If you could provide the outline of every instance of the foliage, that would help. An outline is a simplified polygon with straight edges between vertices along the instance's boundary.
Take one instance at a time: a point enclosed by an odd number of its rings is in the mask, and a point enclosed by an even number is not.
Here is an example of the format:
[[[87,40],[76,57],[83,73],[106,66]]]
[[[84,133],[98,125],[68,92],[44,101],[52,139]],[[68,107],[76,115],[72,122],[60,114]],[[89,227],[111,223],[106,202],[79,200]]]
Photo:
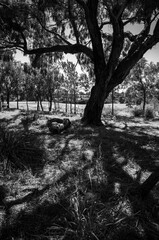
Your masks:
[[[84,116],[83,121],[89,123],[100,124],[102,111],[105,100],[113,89],[124,81],[125,78],[137,62],[142,58],[145,53],[159,42],[159,6],[158,1],[133,1],[125,0],[119,1],[115,0],[111,1],[90,0],[86,1],[82,0],[66,0],[54,1],[38,0],[34,1],[30,0],[18,1],[3,0],[0,4],[0,12],[1,16],[0,23],[0,31],[1,35],[0,42],[0,49],[16,48],[20,49],[26,54],[33,55],[32,64],[35,68],[42,54],[53,52],[59,53],[60,58],[62,53],[78,54],[78,61],[89,70],[89,76],[94,76],[95,83],[92,89],[89,101],[84,112]],[[143,27],[138,34],[133,34],[133,31],[127,30],[140,23]]]
[[[126,89],[127,88],[125,93],[126,101],[129,104],[138,104],[136,105],[143,103],[143,111],[145,111],[145,109],[146,103],[150,102],[155,95],[156,93],[156,86],[158,77],[159,69],[157,64],[152,63],[148,63],[145,58],[142,58],[134,67],[123,83],[121,87],[122,89],[123,85]]]
[[[143,109],[139,108],[140,107],[136,107],[133,109],[133,113],[134,117],[143,117],[144,114]]]
[[[153,119],[155,115],[154,112],[154,110],[152,108],[148,107],[147,109],[146,107],[145,115],[145,119],[150,120],[148,119]]]

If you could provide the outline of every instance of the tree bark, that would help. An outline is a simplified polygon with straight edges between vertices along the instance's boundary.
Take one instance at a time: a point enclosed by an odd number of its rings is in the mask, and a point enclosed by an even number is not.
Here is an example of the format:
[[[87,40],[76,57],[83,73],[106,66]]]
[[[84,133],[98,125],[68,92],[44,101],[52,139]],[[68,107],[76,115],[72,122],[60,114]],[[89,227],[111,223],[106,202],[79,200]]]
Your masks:
[[[143,92],[143,112],[145,116],[145,112],[146,102],[146,89],[144,87]]]
[[[159,180],[159,168],[157,168],[145,181],[140,187],[139,190],[139,192],[142,198],[145,199],[148,195],[155,185]]]
[[[41,110],[43,111],[42,99],[40,97],[40,102]]]
[[[52,100],[53,102],[52,96],[50,96],[49,101],[49,112],[51,112],[52,108]]]
[[[10,105],[9,107],[10,103],[10,94],[11,93],[7,92],[7,107],[9,110]]]
[[[104,106],[104,102],[106,98],[107,94],[107,93],[105,90],[105,80],[104,78],[101,85],[101,82],[96,83],[93,87],[91,91],[91,95],[89,99],[85,108],[84,113],[82,120],[83,123],[85,124],[102,125],[101,119],[102,111]]]
[[[19,109],[19,98],[18,100],[19,95],[17,93],[17,109]]]

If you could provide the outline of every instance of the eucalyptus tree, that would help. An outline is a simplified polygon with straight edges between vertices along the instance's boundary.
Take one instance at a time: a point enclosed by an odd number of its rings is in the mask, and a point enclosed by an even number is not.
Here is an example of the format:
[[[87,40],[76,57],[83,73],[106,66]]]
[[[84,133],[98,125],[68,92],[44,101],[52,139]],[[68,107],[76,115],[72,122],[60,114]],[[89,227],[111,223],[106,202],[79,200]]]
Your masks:
[[[2,0],[0,3],[0,30],[1,34],[0,41],[0,49],[9,48],[17,48],[22,50],[26,54],[34,54],[34,59],[33,64],[36,64],[41,55],[47,52],[55,52],[76,54],[80,62],[86,64],[92,68],[95,79],[95,83],[92,88],[90,97],[85,108],[82,120],[87,123],[96,125],[101,123],[101,115],[105,100],[113,89],[118,85],[123,82],[125,78],[133,67],[143,56],[146,52],[159,42],[159,1],[153,0],[74,0],[18,0]],[[130,25],[141,24],[141,31],[135,35],[130,30]]]
[[[14,70],[13,84],[12,85],[13,89],[12,93],[13,91],[13,96],[17,97],[16,98],[17,105],[17,109],[19,109],[19,103],[20,95],[21,95],[23,90],[24,78],[25,78],[23,68],[20,62],[13,62]]]
[[[43,76],[45,80],[45,95],[49,103],[49,111],[53,110],[52,109],[52,104],[54,101],[55,110],[57,110],[56,99],[57,97],[58,106],[58,110],[59,108],[59,90],[62,83],[62,75],[61,75],[58,67],[54,65],[55,66],[51,66],[46,69],[45,70],[45,75]],[[55,96],[56,93],[56,98]]]
[[[66,84],[65,84],[67,95],[70,105],[70,113],[72,113],[72,103],[74,103],[74,113],[76,113],[76,99],[78,83],[78,74],[76,68],[76,64],[72,63],[74,62],[67,61],[66,62],[62,62],[62,66],[65,74],[65,78]]]
[[[12,63],[13,59],[13,51],[11,50],[0,50],[0,111],[1,111],[4,99],[4,95],[6,94],[6,82],[8,81],[4,81],[8,79],[6,78],[5,77],[5,70],[7,63],[11,65],[10,63]],[[9,91],[9,88],[8,89]]]
[[[9,108],[10,104],[10,98],[13,93],[14,84],[15,76],[15,70],[14,65],[12,61],[8,61],[10,62],[3,62],[1,65],[1,79],[2,91],[6,99],[7,104],[7,108]]]
[[[131,104],[136,103],[143,103],[143,114],[145,111],[146,103],[150,102],[155,96],[156,98],[156,88],[159,69],[156,64],[152,63],[154,62],[148,63],[148,61],[144,58],[142,58],[132,69],[126,79],[123,83],[127,89],[125,93],[126,101]]]

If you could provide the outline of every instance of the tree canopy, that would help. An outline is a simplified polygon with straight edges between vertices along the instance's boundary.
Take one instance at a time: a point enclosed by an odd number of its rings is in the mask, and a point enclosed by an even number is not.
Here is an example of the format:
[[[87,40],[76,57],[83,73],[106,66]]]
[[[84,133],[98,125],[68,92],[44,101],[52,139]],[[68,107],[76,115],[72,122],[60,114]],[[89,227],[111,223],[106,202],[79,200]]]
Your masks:
[[[26,54],[31,54],[34,56],[33,65],[36,65],[41,55],[48,52],[65,53],[69,53],[76,54],[81,64],[85,64],[91,68],[95,77],[95,84],[92,90],[90,98],[85,109],[83,120],[87,122],[96,124],[100,123],[103,106],[105,100],[114,87],[122,83],[125,78],[129,73],[131,69],[143,56],[146,52],[159,42],[159,1],[153,0],[84,0],[22,0],[2,0],[0,4],[0,30],[1,34],[0,41],[0,49],[16,48],[21,50]],[[143,29],[137,34],[133,34],[129,29],[130,24],[141,24]]]

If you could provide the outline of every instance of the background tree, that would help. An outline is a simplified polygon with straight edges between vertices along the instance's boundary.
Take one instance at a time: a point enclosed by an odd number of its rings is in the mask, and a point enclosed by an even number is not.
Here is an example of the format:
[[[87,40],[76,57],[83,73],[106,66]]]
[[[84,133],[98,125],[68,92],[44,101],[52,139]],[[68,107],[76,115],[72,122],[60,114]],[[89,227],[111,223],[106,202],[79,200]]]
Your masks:
[[[14,84],[15,76],[15,70],[14,65],[12,61],[8,61],[10,62],[5,62],[2,64],[1,75],[2,88],[2,92],[3,92],[6,99],[7,104],[7,108],[9,108],[10,102],[10,98],[13,93]]]
[[[82,94],[87,96],[87,99],[89,95],[90,97],[90,91],[94,83],[92,78],[91,77],[89,78],[88,74],[84,73],[82,73],[79,75],[78,86],[78,90],[79,96],[80,94],[82,98]]]
[[[45,76],[44,75],[45,81],[45,95],[49,103],[49,111],[53,110],[52,109],[52,104],[54,101],[55,110],[57,109],[56,102],[55,93],[58,99],[59,95],[58,92],[61,84],[62,76],[59,71],[58,67],[56,66],[51,66],[49,69],[49,67],[47,68]],[[60,100],[56,101],[59,102],[59,101]]]
[[[66,61],[68,62],[62,62],[62,66],[65,74],[66,88],[67,92],[66,95],[67,93],[66,99],[68,96],[69,100],[68,100],[70,104],[70,113],[72,113],[72,103],[74,103],[74,113],[76,113],[76,98],[78,82],[78,74],[76,70],[76,64],[72,63],[74,62]]]
[[[19,48],[26,54],[34,54],[34,59],[33,64],[36,64],[41,55],[47,52],[60,52],[78,54],[78,58],[85,58],[87,63],[91,62],[95,78],[95,84],[92,89],[91,94],[85,109],[83,119],[86,123],[96,124],[101,124],[101,115],[105,100],[113,89],[118,85],[123,82],[125,78],[133,67],[143,56],[146,52],[159,42],[159,2],[155,0],[150,1],[133,0],[135,1],[127,0],[93,0],[71,0],[49,1],[42,0],[30,1],[25,0],[21,2],[19,1],[3,0],[0,4],[0,27],[1,35],[0,48]],[[143,27],[139,33],[134,35],[132,32],[128,31],[130,24],[142,24]]]
[[[12,86],[13,88],[13,96],[15,96],[17,103],[17,109],[19,109],[19,100],[23,90],[23,84],[24,76],[24,72],[22,66],[20,62],[15,62],[13,63],[14,69],[14,77]]]
[[[26,63],[24,65],[24,75],[23,90],[24,96],[22,97],[26,100],[27,110],[28,112],[29,108],[28,101],[31,100],[35,100],[35,84],[33,80],[34,78],[34,74],[33,74],[31,66]]]
[[[155,94],[155,87],[157,79],[157,75],[158,70],[156,65],[152,63],[148,64],[147,60],[143,57],[134,67],[130,72],[126,79],[123,83],[123,85],[127,86],[127,91],[126,89],[125,95],[126,101],[129,105],[134,104],[138,105],[142,103],[143,113],[145,113],[145,111],[146,103],[150,102]]]
[[[1,50],[0,53],[0,68],[1,66],[0,73],[0,97],[1,95],[0,104],[0,112],[2,107],[3,102],[6,97],[5,94],[6,94],[5,89],[5,82],[4,84],[5,76],[5,69],[7,65],[7,63],[11,62],[12,64],[13,58],[13,53],[15,53],[11,50],[6,50],[8,51]]]

